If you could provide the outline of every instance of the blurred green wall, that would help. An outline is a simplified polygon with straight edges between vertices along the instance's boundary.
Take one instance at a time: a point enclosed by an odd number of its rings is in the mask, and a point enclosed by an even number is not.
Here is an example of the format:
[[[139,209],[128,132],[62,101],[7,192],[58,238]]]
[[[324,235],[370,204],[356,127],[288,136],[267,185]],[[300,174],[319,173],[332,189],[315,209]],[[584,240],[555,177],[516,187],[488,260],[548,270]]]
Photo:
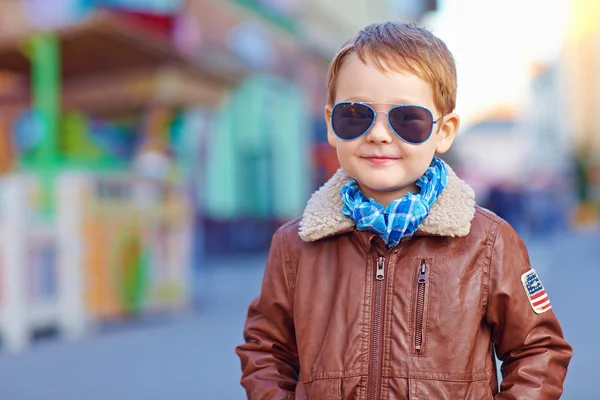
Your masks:
[[[207,216],[218,219],[245,218],[272,219],[290,219],[301,213],[309,194],[311,173],[310,163],[308,109],[305,103],[305,96],[297,85],[267,76],[255,76],[248,79],[237,88],[219,110],[207,139],[206,182],[205,203]]]

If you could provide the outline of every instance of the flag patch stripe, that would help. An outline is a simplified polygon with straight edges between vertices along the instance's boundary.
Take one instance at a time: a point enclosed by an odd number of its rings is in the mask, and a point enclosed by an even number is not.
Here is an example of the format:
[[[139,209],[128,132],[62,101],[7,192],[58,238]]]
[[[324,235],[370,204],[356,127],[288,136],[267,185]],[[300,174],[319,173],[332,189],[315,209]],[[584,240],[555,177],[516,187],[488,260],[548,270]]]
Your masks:
[[[532,304],[537,307],[538,306],[540,306],[545,303],[549,301],[547,297],[548,296],[544,296],[541,300],[533,302]]]
[[[530,298],[533,300],[537,300],[536,299],[545,295],[546,293],[544,289],[543,291],[538,293]]]

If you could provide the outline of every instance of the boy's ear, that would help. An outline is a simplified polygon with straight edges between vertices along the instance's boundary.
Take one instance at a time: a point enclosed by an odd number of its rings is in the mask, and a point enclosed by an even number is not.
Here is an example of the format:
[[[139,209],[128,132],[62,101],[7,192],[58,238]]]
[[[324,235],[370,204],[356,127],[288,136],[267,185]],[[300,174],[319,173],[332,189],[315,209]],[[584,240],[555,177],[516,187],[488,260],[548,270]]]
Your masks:
[[[449,150],[452,145],[457,132],[460,125],[460,118],[458,114],[453,112],[443,117],[440,121],[440,126],[436,134],[438,137],[436,148],[436,152],[440,154],[444,154]]]
[[[332,147],[336,148],[337,140],[337,138],[334,133],[332,127],[331,123],[331,119],[332,107],[329,105],[327,105],[324,110],[325,114],[325,120],[327,124],[327,136],[328,142]]]

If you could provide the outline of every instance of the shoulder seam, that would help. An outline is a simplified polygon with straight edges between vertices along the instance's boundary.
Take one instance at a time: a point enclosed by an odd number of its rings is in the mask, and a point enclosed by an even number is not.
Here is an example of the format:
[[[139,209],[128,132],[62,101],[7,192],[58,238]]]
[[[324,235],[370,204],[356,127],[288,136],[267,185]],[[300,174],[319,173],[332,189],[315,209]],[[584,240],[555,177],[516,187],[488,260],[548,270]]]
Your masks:
[[[296,224],[301,220],[301,217],[297,217],[281,225],[278,229],[278,230],[283,231]]]
[[[287,288],[289,300],[292,308],[292,316],[293,314],[294,300],[295,284],[293,287],[290,277],[290,273],[289,269],[290,263],[289,249],[287,233],[282,229],[291,226],[293,221],[290,221],[282,226],[280,229],[281,239],[284,247],[283,251],[284,255],[284,270],[287,282]]]
[[[493,222],[498,225],[503,223],[504,221],[503,219],[499,217],[499,216],[495,218],[489,215],[485,212],[479,207],[476,207],[475,209],[476,213],[484,217],[490,221]]]
[[[492,240],[488,239],[489,251],[489,259],[487,271],[487,277],[485,286],[484,291],[484,315],[487,315],[488,311],[488,307],[490,300],[490,289],[491,275],[492,271],[491,270],[494,257],[494,249],[495,243],[499,235],[501,225],[505,223],[504,219],[499,221],[494,221],[496,223],[492,232],[490,232],[493,237]]]

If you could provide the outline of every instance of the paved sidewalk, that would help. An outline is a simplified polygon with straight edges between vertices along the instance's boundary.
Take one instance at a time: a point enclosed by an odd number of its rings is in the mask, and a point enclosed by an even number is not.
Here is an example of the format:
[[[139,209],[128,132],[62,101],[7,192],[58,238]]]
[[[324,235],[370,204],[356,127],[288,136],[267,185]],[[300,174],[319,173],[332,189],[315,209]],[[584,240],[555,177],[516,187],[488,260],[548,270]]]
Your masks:
[[[555,237],[547,241],[531,241],[531,257],[533,266],[541,270],[543,282],[550,296],[554,310],[562,325],[566,339],[574,347],[574,355],[569,368],[563,399],[574,400],[593,400],[600,399],[597,382],[598,376],[598,362],[600,358],[600,346],[598,346],[598,332],[600,332],[600,314],[597,308],[598,301],[595,296],[598,292],[598,285],[600,281],[600,231],[596,230],[592,233],[586,232],[560,237]]]

